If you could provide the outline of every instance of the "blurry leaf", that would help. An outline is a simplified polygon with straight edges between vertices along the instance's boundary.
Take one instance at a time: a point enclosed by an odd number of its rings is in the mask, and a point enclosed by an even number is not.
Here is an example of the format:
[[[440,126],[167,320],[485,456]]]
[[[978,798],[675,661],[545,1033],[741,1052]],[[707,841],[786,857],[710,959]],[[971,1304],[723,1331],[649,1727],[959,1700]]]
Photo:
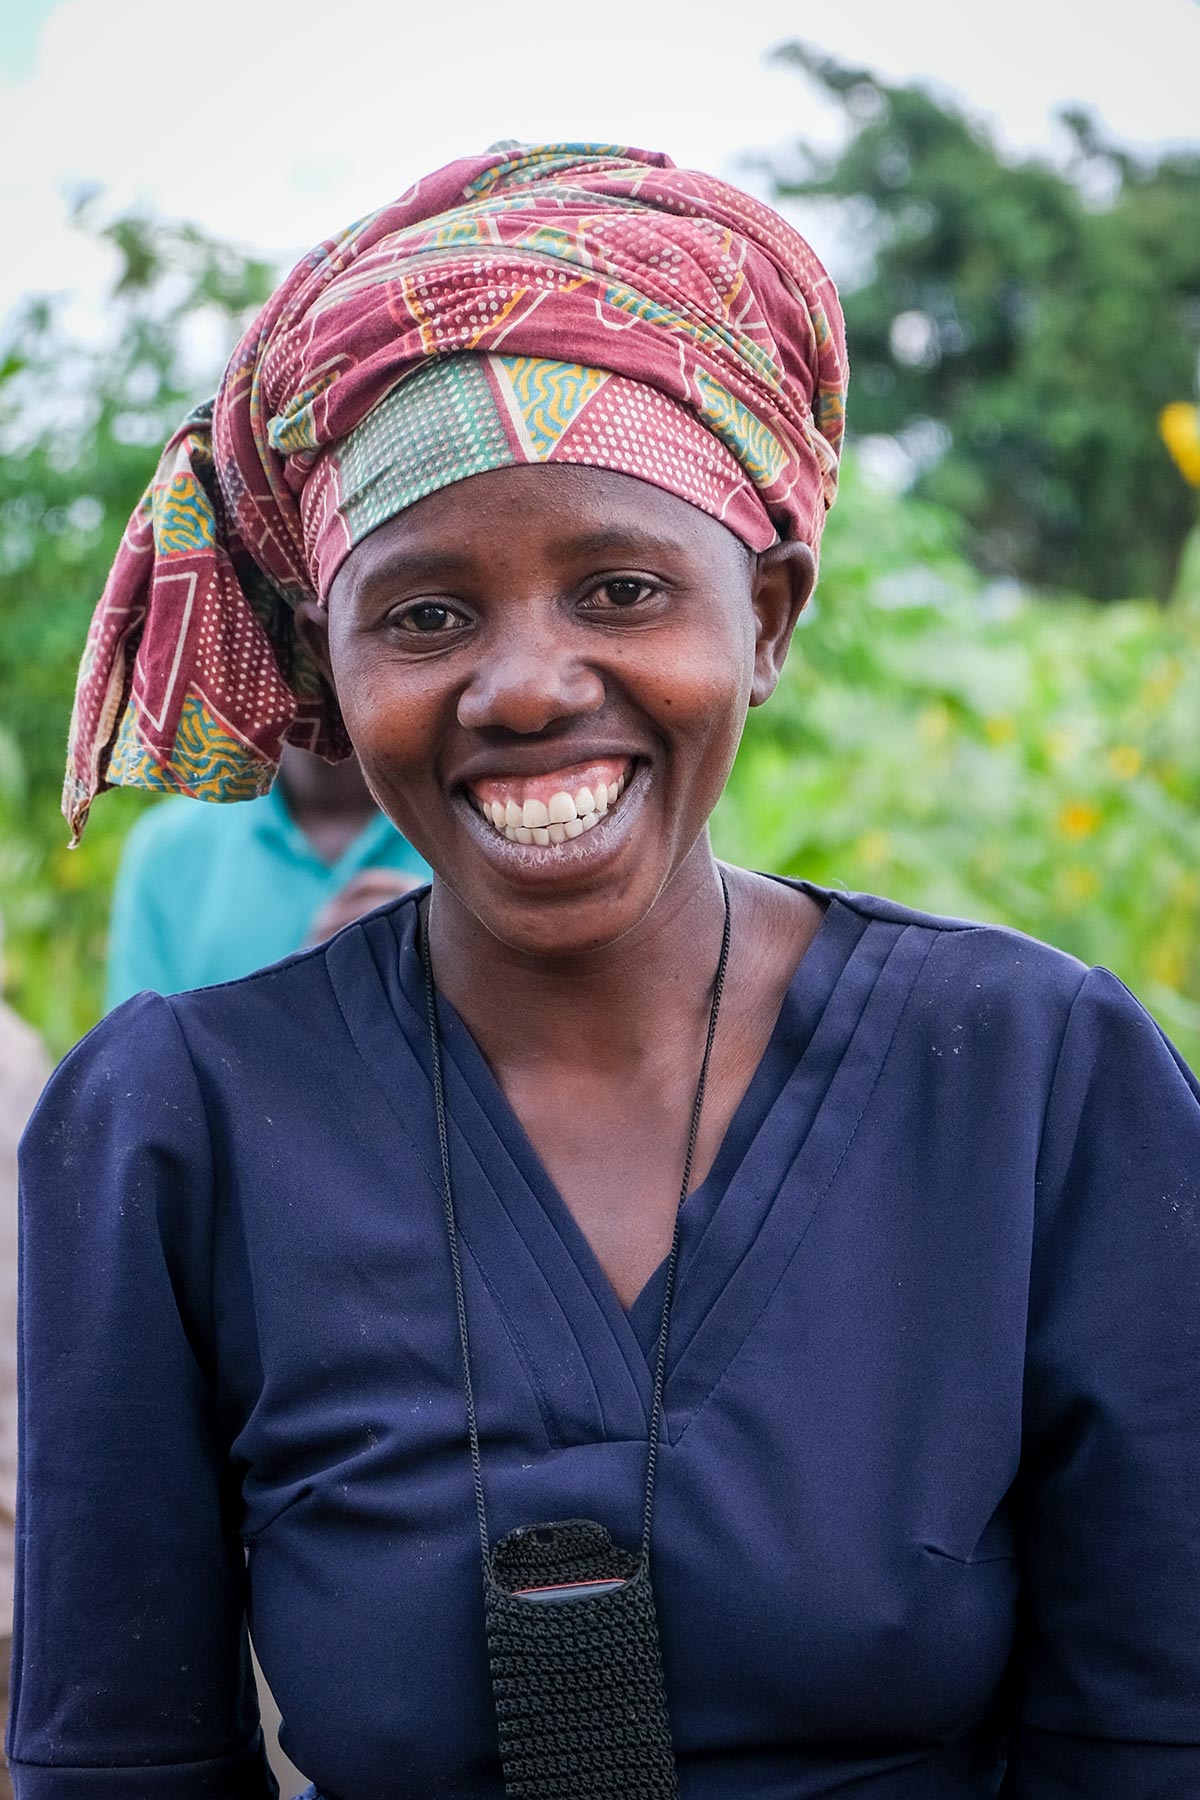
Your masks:
[[[1200,330],[1200,152],[1168,151],[1142,162],[1107,141],[1097,121],[1077,108],[1062,115],[1073,146],[1068,169],[1003,157],[983,127],[921,87],[892,85],[799,44],[780,53],[842,105],[850,136],[832,155],[800,141],[777,157],[777,192],[843,207],[863,276],[843,292],[852,365],[850,419],[853,430],[904,445],[931,419],[943,427],[943,450],[917,460],[915,492],[953,510],[966,525],[965,546],[983,572],[1103,600],[1141,593],[1166,599],[1180,580],[1180,558],[1196,519],[1191,452],[1176,468],[1158,431],[1161,411],[1194,397]],[[1180,442],[1184,413],[1169,418]]]

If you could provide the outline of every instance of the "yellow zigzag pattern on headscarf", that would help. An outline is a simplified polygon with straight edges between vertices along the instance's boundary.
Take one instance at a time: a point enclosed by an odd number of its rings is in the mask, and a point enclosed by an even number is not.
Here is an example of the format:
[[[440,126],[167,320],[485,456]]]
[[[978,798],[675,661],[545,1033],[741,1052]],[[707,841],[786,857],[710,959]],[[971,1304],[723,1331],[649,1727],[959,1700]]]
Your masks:
[[[150,507],[155,551],[162,558],[184,555],[212,545],[215,540],[215,520],[210,500],[194,474],[177,471],[166,484],[155,484],[149,491]]]
[[[567,364],[542,358],[497,356],[492,360],[507,378],[534,455],[540,459],[547,458],[581,409],[607,378],[606,372],[576,364]]]
[[[183,705],[168,772],[147,749],[138,730],[138,703],[132,698],[125,711],[109,762],[106,778],[114,785],[133,785],[155,790],[186,793],[208,801],[235,801],[253,798],[269,789],[274,772],[265,763],[248,764],[246,745],[207,709],[199,695],[191,691]]]
[[[787,453],[768,426],[759,420],[721,384],[703,370],[696,370],[695,381],[701,402],[700,415],[715,435],[723,441],[750,476],[756,487],[765,491],[777,480],[787,463]]]

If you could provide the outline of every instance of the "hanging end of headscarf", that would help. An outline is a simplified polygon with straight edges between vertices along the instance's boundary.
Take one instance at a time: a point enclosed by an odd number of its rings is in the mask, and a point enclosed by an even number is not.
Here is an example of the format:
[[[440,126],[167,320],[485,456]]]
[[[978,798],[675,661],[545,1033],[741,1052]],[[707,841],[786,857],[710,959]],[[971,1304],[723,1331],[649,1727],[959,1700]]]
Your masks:
[[[95,795],[117,785],[220,802],[254,799],[271,789],[285,738],[336,761],[349,750],[336,701],[306,657],[291,628],[292,607],[229,539],[215,480],[209,406],[192,413],[169,442],[150,485],[128,524],[90,629],[78,677],[62,806],[77,846]]]
[[[64,786],[61,810],[69,826],[71,834],[68,843],[68,849],[73,850],[79,847],[90,809],[90,797],[79,793],[69,776]]]
[[[151,745],[139,734],[137,705],[131,701],[123,713],[116,741],[83,772],[73,750],[67,766],[61,809],[71,831],[69,848],[78,848],[95,796],[115,787],[133,787],[147,791],[221,802],[255,799],[271,790],[279,759],[265,757],[235,742],[194,696],[181,721],[181,731],[168,751]]]

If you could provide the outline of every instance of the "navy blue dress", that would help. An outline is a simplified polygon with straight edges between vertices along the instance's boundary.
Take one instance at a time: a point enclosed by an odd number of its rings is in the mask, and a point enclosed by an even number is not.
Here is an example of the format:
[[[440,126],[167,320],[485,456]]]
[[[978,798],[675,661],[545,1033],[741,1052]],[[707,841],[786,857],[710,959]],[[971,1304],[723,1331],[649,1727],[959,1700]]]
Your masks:
[[[682,1800],[1196,1800],[1200,1795],[1200,1089],[1121,983],[1017,934],[920,915],[876,898],[818,894],[829,906],[710,1176],[685,1206],[654,1534],[654,1571]],[[479,1563],[412,899],[405,899],[308,954],[216,990],[130,1001],[71,1054],[50,1085],[24,1146],[24,1446],[11,1750],[19,1800],[264,1800],[275,1788],[262,1759],[245,1643],[245,1617],[285,1720],[283,1743],[325,1800],[498,1800],[501,1790],[483,1634]],[[445,1006],[445,1080],[491,1528],[590,1514],[629,1546],[638,1539],[660,1274],[626,1315],[461,1021]]]

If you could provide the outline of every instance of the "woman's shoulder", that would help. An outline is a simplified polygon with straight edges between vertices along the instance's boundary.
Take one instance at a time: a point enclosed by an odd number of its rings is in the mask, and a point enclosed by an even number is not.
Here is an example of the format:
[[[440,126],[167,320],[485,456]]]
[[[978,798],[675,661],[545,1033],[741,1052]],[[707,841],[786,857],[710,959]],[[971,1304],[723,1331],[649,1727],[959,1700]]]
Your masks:
[[[46,1085],[22,1135],[19,1154],[23,1255],[58,1241],[61,1255],[86,1241],[99,1256],[102,1247],[154,1240],[164,1222],[160,1207],[176,1217],[198,1216],[197,1197],[206,1187],[210,1156],[208,1121],[189,1056],[167,1000],[144,992],[109,1014],[64,1058]]]
[[[956,981],[970,981],[969,991],[1002,990],[1031,1005],[1064,1004],[1069,1007],[1089,974],[1088,966],[1076,957],[1012,926],[934,912],[873,894],[803,883],[805,891],[830,906],[848,911],[869,926],[875,923],[891,929],[893,937],[907,931],[925,941],[927,971],[950,993]]]
[[[86,1105],[113,1094],[164,1096],[236,1084],[244,1067],[269,1061],[308,1080],[345,1034],[344,1004],[360,994],[373,1005],[379,997],[381,972],[411,928],[412,898],[408,894],[346,927],[336,937],[237,979],[168,996],[145,990],[113,1009],[69,1052],[51,1078],[45,1095],[60,1106],[76,1095]]]
[[[1102,965],[1094,965],[1011,927],[924,912],[871,894],[837,894],[838,901],[865,916],[901,926],[913,926],[930,935],[931,946],[922,987],[926,1005],[960,1017],[967,1008],[986,1031],[1019,1047],[1043,1038],[1059,1052],[1050,1067],[1060,1088],[1074,1076],[1085,1082],[1094,1081],[1103,1070],[1131,1081],[1135,1070],[1179,1088],[1187,1111],[1200,1091],[1192,1071],[1145,1006],[1117,974]]]
[[[1154,1065],[1164,1058],[1193,1081],[1180,1056],[1146,1008],[1117,975],[1010,926],[934,913],[873,894],[806,886],[807,891],[863,921],[916,940],[915,975],[907,1016],[910,1027],[925,1032],[952,1031],[961,1043],[965,1033],[998,1055],[1026,1055],[1040,1043],[1048,1054],[1042,1059],[1049,1076],[1061,1062],[1121,1061],[1131,1056]]]
[[[804,884],[809,891],[853,910],[864,918],[902,926],[912,926],[934,933],[966,955],[986,954],[1009,955],[1016,959],[1032,959],[1039,969],[1079,975],[1087,968],[1078,958],[1009,925],[926,910],[872,893]]]

